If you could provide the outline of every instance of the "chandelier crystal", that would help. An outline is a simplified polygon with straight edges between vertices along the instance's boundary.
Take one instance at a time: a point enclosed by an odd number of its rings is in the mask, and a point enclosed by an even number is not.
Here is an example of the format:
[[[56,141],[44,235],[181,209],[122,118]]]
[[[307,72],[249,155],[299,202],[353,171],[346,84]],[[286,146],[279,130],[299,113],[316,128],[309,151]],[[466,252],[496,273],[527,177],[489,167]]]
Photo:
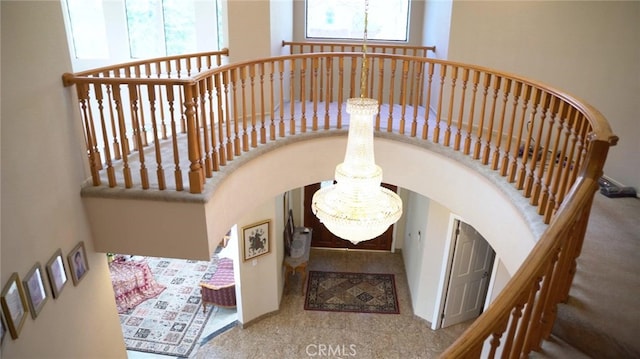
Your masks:
[[[334,184],[320,189],[314,194],[312,201],[312,211],[331,233],[343,239],[348,240],[355,244],[378,237],[386,231],[388,227],[397,221],[402,213],[402,202],[397,194],[381,186],[382,178],[382,169],[375,164],[374,155],[373,132],[373,118],[378,112],[378,102],[373,99],[361,97],[348,99],[346,109],[350,117],[347,146],[344,162],[336,166]]]

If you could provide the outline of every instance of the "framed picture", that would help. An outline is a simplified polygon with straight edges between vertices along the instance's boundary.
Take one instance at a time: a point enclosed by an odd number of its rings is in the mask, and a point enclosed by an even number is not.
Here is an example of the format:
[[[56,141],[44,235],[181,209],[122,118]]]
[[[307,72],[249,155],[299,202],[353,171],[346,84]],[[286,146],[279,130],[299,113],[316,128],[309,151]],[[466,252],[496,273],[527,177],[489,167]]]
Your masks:
[[[28,273],[23,281],[23,285],[32,318],[35,319],[48,299],[47,293],[45,289],[41,267],[40,263],[38,261]]]
[[[1,292],[0,301],[7,324],[8,329],[11,335],[12,339],[17,339],[25,321],[28,310],[24,291],[19,278],[18,273],[13,273]]]
[[[46,264],[46,270],[50,285],[53,298],[58,298],[62,290],[65,286],[68,280],[68,278],[64,263],[63,257],[61,249],[58,249]]]
[[[243,244],[244,260],[246,261],[267,253],[270,251],[270,220],[266,220],[244,227],[242,231]]]
[[[74,285],[78,285],[81,280],[85,277],[89,269],[88,262],[84,245],[84,242],[80,242],[68,255],[67,257],[72,278]]]

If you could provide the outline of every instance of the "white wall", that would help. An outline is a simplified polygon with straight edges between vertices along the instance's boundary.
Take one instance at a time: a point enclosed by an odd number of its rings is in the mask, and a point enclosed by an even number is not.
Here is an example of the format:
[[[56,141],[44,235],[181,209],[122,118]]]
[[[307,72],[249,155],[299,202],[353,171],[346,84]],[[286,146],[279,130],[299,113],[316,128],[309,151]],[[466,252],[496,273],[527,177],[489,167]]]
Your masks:
[[[238,223],[239,244],[238,248],[240,253],[238,263],[240,279],[238,283],[237,298],[242,303],[238,308],[238,320],[242,323],[247,323],[267,313],[278,310],[283,288],[282,273],[283,246],[282,235],[283,228],[282,221],[282,196],[277,200],[268,200],[247,213]],[[260,256],[244,262],[243,252],[242,228],[266,220],[270,220],[270,234],[271,244],[269,253]]]
[[[13,341],[7,334],[2,349],[2,356],[6,358],[93,358],[98,357],[121,358],[126,356],[105,254],[94,252],[90,233],[79,193],[79,185],[86,177],[82,152],[82,136],[76,106],[62,86],[60,74],[71,71],[60,1],[1,1],[2,79],[2,127],[1,142],[2,164],[1,282],[3,286],[14,271],[23,277],[37,261],[44,265],[59,247],[65,255],[80,241],[85,241],[90,270],[78,286],[68,283],[57,299],[49,298],[35,320],[28,316],[18,339]]]
[[[640,189],[640,140],[640,122],[637,117],[640,112],[640,18],[640,1],[453,1],[448,59],[481,65],[526,76],[543,82],[582,98],[600,110],[609,121],[615,134],[620,137],[619,145],[611,149],[605,169],[605,175],[622,184]]]

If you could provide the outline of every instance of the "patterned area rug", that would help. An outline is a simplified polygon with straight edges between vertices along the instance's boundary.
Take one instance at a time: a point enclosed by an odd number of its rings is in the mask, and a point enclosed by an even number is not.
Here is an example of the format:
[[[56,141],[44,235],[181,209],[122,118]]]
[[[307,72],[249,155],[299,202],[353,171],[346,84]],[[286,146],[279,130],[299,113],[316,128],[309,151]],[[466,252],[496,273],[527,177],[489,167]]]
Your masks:
[[[161,285],[165,285],[166,289],[159,296],[147,300],[127,312],[119,315],[127,350],[146,352],[167,355],[175,357],[188,357],[198,340],[207,321],[214,310],[208,310],[205,315],[202,310],[199,286],[200,282],[211,278],[216,269],[218,257],[214,256],[211,262],[186,260],[180,260],[149,257],[145,258],[157,282]]]
[[[399,314],[399,309],[396,292],[394,274],[332,272],[310,271],[309,275],[305,305],[305,310],[353,312],[370,313]]]

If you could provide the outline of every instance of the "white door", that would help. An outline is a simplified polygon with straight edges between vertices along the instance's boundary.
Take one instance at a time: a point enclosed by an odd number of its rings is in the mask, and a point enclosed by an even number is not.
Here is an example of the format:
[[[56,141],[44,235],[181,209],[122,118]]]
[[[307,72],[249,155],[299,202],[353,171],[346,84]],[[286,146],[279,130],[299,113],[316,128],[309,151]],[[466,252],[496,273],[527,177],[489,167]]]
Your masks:
[[[457,226],[453,258],[441,327],[446,327],[478,317],[483,309],[495,253],[487,241],[470,225],[457,221]]]

